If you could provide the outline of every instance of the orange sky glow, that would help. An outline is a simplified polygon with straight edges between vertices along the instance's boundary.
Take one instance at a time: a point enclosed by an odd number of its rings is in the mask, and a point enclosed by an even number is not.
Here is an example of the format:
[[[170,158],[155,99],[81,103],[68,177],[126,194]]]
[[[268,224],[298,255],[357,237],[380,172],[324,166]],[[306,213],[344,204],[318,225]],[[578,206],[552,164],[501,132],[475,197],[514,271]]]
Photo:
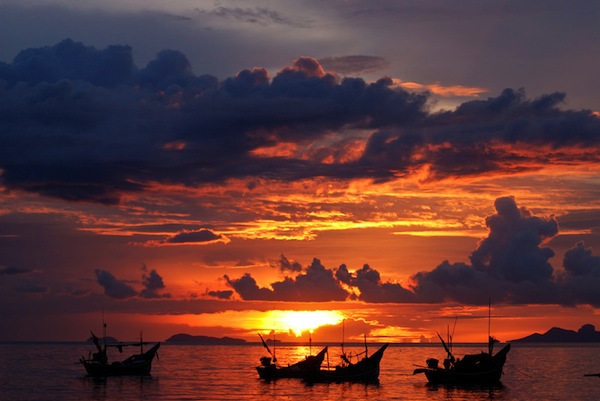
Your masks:
[[[202,189],[201,196],[225,210],[232,191],[241,191],[230,206],[238,212],[252,212],[256,217],[241,223],[220,222],[215,233],[222,237],[196,245],[167,242],[178,233],[163,230],[147,231],[149,225],[185,221],[191,225],[203,225],[191,214],[178,209],[148,214],[143,203],[154,202],[148,197],[127,199],[120,210],[128,210],[128,219],[104,209],[72,208],[69,212],[50,202],[41,209],[38,198],[26,197],[2,197],[7,213],[44,214],[69,216],[77,231],[109,237],[126,237],[130,245],[139,250],[151,245],[177,245],[176,259],[153,256],[151,267],[162,273],[172,299],[202,300],[207,298],[208,289],[228,290],[228,285],[218,278],[224,275],[238,276],[249,270],[262,287],[285,276],[272,270],[278,252],[292,259],[308,263],[307,258],[328,255],[324,261],[329,268],[343,262],[356,269],[368,262],[381,271],[383,281],[409,282],[412,274],[433,268],[446,257],[453,261],[468,261],[467,256],[487,234],[483,216],[493,213],[490,207],[494,197],[503,193],[503,181],[513,181],[511,193],[530,208],[544,214],[561,216],[566,209],[584,212],[598,207],[598,200],[579,205],[569,198],[571,192],[557,189],[553,196],[536,191],[535,183],[542,185],[550,179],[564,187],[594,184],[597,179],[594,169],[582,167],[561,174],[560,168],[541,170],[521,178],[528,186],[517,191],[519,177],[484,178],[450,182],[444,188],[427,188],[411,182],[393,182],[374,187],[359,180],[348,185],[311,181],[285,185],[263,182],[251,191],[243,191],[244,183],[231,183],[229,190],[219,187]],[[228,301],[224,301],[219,313],[190,313],[139,315],[135,320],[140,327],[152,322],[146,334],[165,338],[178,330],[195,334],[211,333],[256,340],[256,333],[273,333],[282,340],[301,341],[310,329],[314,341],[339,341],[341,321],[347,319],[347,341],[359,341],[365,331],[373,341],[420,342],[435,341],[434,332],[443,332],[457,320],[455,341],[481,341],[483,329],[487,328],[485,308],[456,306],[441,309],[435,305],[371,305],[354,302],[327,306],[325,310],[314,304],[315,312],[307,312],[302,305],[278,305],[272,310],[228,310]],[[562,307],[498,305],[494,307],[493,329],[497,337],[507,340],[546,330],[556,323],[553,314]],[[595,308],[580,308],[560,314],[562,325],[573,329],[598,317]],[[197,190],[172,187],[161,189],[161,205],[179,205],[200,195]],[[212,263],[193,261],[197,250],[216,246],[218,253],[227,252]],[[114,329],[126,331],[131,318],[116,309],[116,316],[106,313]],[[139,266],[122,270],[120,278],[135,282],[139,280]],[[244,253],[245,243],[255,251],[242,262],[227,247],[240,241],[233,251]],[[561,236],[579,237],[590,235],[590,230],[572,228]],[[274,255],[255,250],[274,246],[278,240],[285,242]],[[438,242],[437,253],[426,252],[433,240]],[[131,213],[131,205],[140,205],[136,214]],[[312,249],[311,255],[305,255],[306,245]],[[272,193],[273,185],[278,185],[277,193]],[[299,306],[299,312],[286,309]],[[481,187],[477,194],[471,189]]]
[[[333,342],[346,341],[437,342],[437,334],[453,333],[454,342],[483,342],[487,337],[489,299],[492,303],[492,334],[504,342],[557,326],[575,330],[587,323],[599,325],[600,224],[600,117],[590,108],[573,108],[560,91],[530,96],[522,89],[495,89],[483,81],[399,78],[396,72],[362,78],[350,73],[388,68],[389,63],[376,57],[299,57],[278,68],[245,67],[225,79],[194,73],[185,55],[166,51],[141,68],[125,56],[114,77],[63,68],[77,65],[62,59],[84,46],[68,40],[57,46],[24,52],[22,62],[0,64],[0,106],[6,118],[0,120],[0,303],[7,305],[0,318],[8,328],[0,334],[0,340],[84,340],[105,316],[110,334],[125,341],[143,331],[146,338],[163,340],[177,333],[258,340],[257,333],[287,341]],[[87,46],[88,66],[114,62],[105,52]],[[26,75],[39,70],[75,75],[55,78]],[[50,64],[62,60],[61,68],[33,68],[41,58]],[[126,56],[132,48],[117,48]]]

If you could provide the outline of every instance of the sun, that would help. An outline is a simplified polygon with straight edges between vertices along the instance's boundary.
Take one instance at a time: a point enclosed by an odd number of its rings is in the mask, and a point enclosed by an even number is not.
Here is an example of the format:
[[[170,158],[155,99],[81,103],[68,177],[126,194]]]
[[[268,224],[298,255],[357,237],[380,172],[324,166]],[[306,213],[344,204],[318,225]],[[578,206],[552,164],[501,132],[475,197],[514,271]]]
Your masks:
[[[273,310],[266,313],[264,320],[266,327],[271,327],[277,331],[292,331],[296,337],[301,337],[302,333],[310,332],[322,326],[329,325],[336,325],[343,321],[344,317],[339,311],[324,310],[308,311],[293,311]]]

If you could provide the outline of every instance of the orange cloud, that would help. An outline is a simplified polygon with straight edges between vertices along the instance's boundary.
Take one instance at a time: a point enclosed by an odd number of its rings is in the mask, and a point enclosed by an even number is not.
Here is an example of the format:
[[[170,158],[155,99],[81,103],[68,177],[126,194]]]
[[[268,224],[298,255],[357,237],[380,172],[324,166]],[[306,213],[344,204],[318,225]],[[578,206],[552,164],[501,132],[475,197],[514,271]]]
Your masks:
[[[183,150],[187,147],[187,143],[184,141],[173,141],[175,142],[170,142],[163,145],[163,149],[168,150]]]
[[[304,57],[306,56],[293,60],[292,66],[285,67],[279,74],[284,73],[288,71],[298,71],[303,72],[306,76],[311,77],[322,78],[327,74],[324,69],[318,61],[310,57]]]
[[[407,90],[416,91],[429,91],[437,95],[444,97],[477,97],[484,93],[488,93],[489,89],[478,87],[469,87],[461,85],[454,85],[448,86],[442,85],[438,82],[430,84],[422,84],[414,82],[404,81],[394,78],[393,81],[395,85]]]
[[[296,156],[298,148],[298,144],[291,142],[280,142],[271,146],[265,147],[261,147],[254,149],[250,152],[253,156],[266,158],[269,157],[292,157]]]

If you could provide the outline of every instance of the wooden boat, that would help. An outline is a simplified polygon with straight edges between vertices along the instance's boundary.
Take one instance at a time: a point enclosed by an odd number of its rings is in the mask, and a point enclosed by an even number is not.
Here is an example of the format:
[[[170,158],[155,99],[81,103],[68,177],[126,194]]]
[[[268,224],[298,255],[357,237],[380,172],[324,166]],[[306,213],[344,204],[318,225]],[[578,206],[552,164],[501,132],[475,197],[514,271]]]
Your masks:
[[[320,368],[328,348],[324,347],[317,355],[306,356],[305,359],[293,364],[286,366],[281,366],[277,364],[276,358],[266,357],[267,356],[260,358],[261,365],[257,366],[256,369],[261,379],[268,381],[283,378],[301,378],[319,371]]]
[[[374,383],[378,382],[380,370],[380,363],[383,356],[384,352],[390,343],[386,343],[370,356],[366,356],[362,359],[353,364],[344,352],[341,356],[342,360],[341,364],[332,369],[322,369],[305,376],[304,380],[308,382],[318,383],[322,382],[327,383],[355,382]],[[365,354],[368,352],[365,349]]]
[[[441,384],[446,385],[490,385],[499,384],[503,371],[503,367],[506,361],[506,356],[510,349],[511,345],[507,343],[499,352],[494,355],[493,350],[494,345],[497,341],[489,333],[490,329],[488,323],[488,352],[482,352],[479,354],[470,354],[464,355],[462,359],[455,358],[451,351],[451,338],[449,335],[449,344],[447,345],[439,334],[437,333],[447,353],[447,357],[443,363],[443,367],[439,367],[439,361],[433,357],[426,360],[427,367],[415,369],[412,374],[424,373],[430,383],[437,385]],[[491,301],[489,309],[491,311]]]
[[[82,357],[79,362],[84,366],[88,376],[96,377],[117,376],[145,376],[150,375],[153,359],[157,355],[157,351],[160,346],[160,342],[156,344],[147,351],[143,352],[143,346],[147,344],[140,339],[140,342],[134,343],[128,343],[106,344],[102,347],[98,338],[91,332],[93,341],[96,346],[97,351],[86,358]],[[107,355],[107,347],[116,347],[121,353],[123,348],[129,346],[140,346],[140,354],[131,355],[126,360],[109,363]]]
[[[510,349],[510,344],[508,344],[493,356],[491,352],[482,352],[479,354],[467,354],[461,359],[455,359],[450,352],[448,359],[445,359],[443,368],[438,366],[439,361],[433,358],[427,359],[427,368],[419,368],[414,370],[413,374],[424,373],[430,384],[457,385],[491,385],[500,383],[500,381],[506,359],[506,356]],[[495,341],[490,338],[490,342]]]

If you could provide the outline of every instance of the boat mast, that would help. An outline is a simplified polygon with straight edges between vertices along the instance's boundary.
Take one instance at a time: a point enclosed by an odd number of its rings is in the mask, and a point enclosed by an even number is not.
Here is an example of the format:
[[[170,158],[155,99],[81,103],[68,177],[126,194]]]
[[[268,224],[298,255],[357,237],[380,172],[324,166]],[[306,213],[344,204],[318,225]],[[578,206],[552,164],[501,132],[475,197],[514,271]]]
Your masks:
[[[494,342],[491,336],[491,296],[488,300],[488,351],[490,356],[492,355],[493,349],[493,344]]]
[[[106,356],[107,346],[106,333],[107,329],[107,325],[104,318],[104,308],[102,308],[102,318],[103,330],[103,334],[104,352]]]
[[[451,343],[451,339],[449,329],[449,324],[447,324],[447,341],[446,339],[448,346],[448,347],[451,353],[452,346]]]
[[[345,355],[344,347],[345,331],[345,319],[343,319],[342,324],[343,322],[342,329],[342,341],[341,343],[342,355]]]
[[[456,317],[455,315],[455,319],[452,334],[451,332],[449,339],[450,337],[449,345],[451,352],[453,348],[453,339],[455,331],[458,318],[458,314]]]
[[[276,353],[276,345],[275,334],[275,330],[273,330],[273,363],[275,363],[277,362]]]

